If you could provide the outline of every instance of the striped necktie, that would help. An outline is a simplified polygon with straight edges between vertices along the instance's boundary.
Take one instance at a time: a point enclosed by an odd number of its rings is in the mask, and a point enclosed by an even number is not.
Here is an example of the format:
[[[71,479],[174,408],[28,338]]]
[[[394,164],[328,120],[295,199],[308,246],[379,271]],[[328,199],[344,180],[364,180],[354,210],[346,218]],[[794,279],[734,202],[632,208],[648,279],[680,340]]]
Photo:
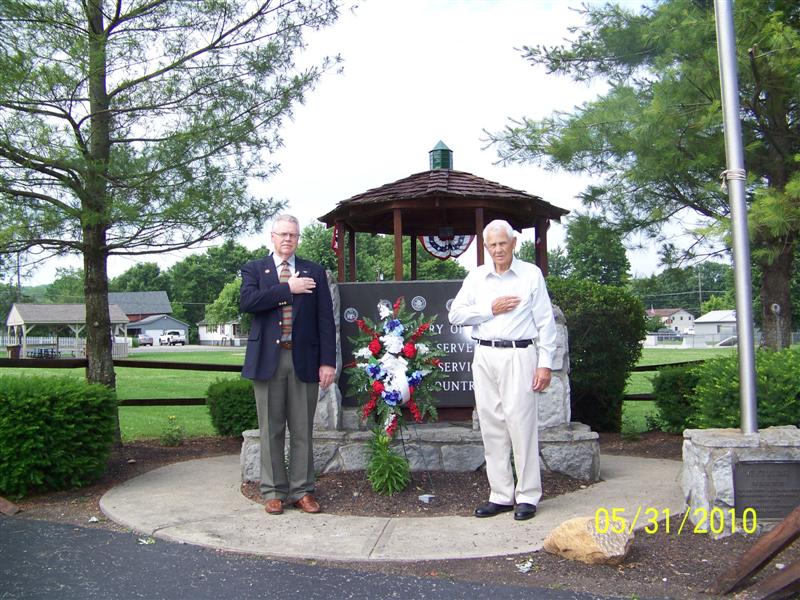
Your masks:
[[[292,325],[292,304],[287,304],[282,307],[282,315],[281,338],[283,341],[287,341],[291,339]],[[279,281],[282,283],[287,283],[291,275],[288,262],[284,260],[281,264],[281,270],[279,276]]]

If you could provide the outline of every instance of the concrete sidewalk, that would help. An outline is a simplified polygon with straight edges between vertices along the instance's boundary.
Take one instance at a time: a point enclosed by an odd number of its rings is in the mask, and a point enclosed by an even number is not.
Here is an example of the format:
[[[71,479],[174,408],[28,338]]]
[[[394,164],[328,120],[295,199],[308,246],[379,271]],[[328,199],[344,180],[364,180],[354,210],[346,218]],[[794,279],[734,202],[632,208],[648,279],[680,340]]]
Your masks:
[[[160,468],[133,479],[107,492],[100,501],[101,509],[109,518],[138,532],[158,538],[224,550],[269,556],[349,561],[414,561],[484,557],[531,552],[540,549],[547,534],[564,520],[579,516],[594,516],[597,509],[623,508],[627,517],[631,520],[639,508],[668,509],[674,514],[684,511],[684,503],[680,487],[681,461],[601,455],[601,482],[582,490],[543,501],[535,518],[524,522],[514,521],[511,512],[483,520],[472,517],[420,517],[398,518],[356,517],[324,514],[308,515],[292,509],[279,516],[268,516],[261,505],[245,498],[240,492],[240,471],[238,454],[178,463]],[[641,520],[636,529],[648,524]]]

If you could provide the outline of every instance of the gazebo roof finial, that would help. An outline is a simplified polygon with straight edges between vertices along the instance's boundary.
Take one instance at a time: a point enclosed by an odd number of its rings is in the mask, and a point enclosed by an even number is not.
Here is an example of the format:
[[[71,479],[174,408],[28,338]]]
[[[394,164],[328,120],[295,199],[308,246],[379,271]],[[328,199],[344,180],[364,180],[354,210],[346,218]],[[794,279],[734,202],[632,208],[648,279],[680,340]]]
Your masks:
[[[449,170],[453,170],[453,152],[440,140],[430,152],[429,150],[430,166],[430,170],[444,169]]]

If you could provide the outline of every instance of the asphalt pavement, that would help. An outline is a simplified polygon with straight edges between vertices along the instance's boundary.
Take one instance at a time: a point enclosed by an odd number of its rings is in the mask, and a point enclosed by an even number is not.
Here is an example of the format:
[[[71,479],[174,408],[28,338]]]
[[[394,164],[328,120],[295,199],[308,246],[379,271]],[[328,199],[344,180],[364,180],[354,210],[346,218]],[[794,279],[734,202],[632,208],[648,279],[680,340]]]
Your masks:
[[[386,599],[461,600],[489,599],[494,600],[540,599],[545,600],[605,600],[609,597],[566,591],[459,582],[442,579],[392,576],[343,568],[330,568],[272,560],[257,556],[225,553],[190,545],[160,541],[143,545],[141,536],[12,517],[2,517],[0,521],[0,600],[30,600],[37,599],[77,600],[136,599],[159,600],[277,599],[300,598],[304,600],[382,600]]]

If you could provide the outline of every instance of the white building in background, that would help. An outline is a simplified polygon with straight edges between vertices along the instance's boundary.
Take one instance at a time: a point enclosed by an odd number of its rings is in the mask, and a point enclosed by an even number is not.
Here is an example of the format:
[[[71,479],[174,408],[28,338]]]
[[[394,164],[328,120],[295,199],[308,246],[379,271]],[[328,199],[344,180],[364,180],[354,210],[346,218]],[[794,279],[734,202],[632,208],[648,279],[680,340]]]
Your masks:
[[[246,345],[242,340],[240,332],[240,323],[237,321],[220,324],[211,324],[203,320],[198,323],[198,336],[200,345],[226,346],[230,345],[233,346]]]
[[[695,320],[693,315],[684,309],[680,308],[668,308],[654,309],[652,308],[646,311],[647,318],[656,317],[660,318],[665,327],[667,327],[677,332],[684,333],[688,330],[694,327]]]
[[[711,311],[695,319],[695,335],[731,336],[736,334],[736,310],[728,309],[730,310],[717,310]]]

